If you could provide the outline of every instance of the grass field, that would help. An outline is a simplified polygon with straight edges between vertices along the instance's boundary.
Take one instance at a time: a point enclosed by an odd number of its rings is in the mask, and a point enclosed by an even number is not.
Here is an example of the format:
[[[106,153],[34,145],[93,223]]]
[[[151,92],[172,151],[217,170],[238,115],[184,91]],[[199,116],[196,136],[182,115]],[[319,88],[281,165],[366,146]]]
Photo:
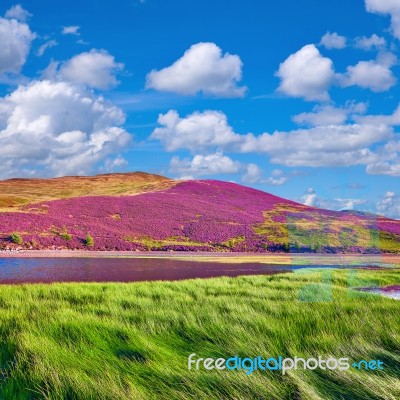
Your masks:
[[[344,270],[323,273],[313,270],[305,270],[292,274],[168,282],[124,284],[72,284],[0,286],[0,399],[20,399],[251,399],[400,399],[400,302],[375,295],[348,290],[348,285],[363,286],[372,281],[382,285],[400,283],[399,270],[372,271],[362,270],[354,274]],[[283,377],[278,371],[257,371],[248,376],[242,371],[188,371],[187,358],[193,352],[199,357],[260,356],[312,357],[321,356],[380,359],[385,362],[385,371],[360,371],[353,369],[346,371],[292,371]]]

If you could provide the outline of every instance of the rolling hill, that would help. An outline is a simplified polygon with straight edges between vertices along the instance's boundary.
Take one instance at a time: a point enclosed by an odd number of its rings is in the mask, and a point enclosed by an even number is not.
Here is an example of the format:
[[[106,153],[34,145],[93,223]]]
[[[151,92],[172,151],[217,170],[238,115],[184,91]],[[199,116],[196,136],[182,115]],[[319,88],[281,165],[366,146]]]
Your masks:
[[[92,177],[70,177],[50,179],[13,179],[0,182],[0,248],[56,249],[121,250],[207,251],[234,251],[263,252],[272,251],[295,252],[342,252],[355,253],[400,252],[400,221],[361,213],[339,212],[313,208],[254,189],[231,183],[212,180],[176,181],[156,175],[137,173],[99,175]]]

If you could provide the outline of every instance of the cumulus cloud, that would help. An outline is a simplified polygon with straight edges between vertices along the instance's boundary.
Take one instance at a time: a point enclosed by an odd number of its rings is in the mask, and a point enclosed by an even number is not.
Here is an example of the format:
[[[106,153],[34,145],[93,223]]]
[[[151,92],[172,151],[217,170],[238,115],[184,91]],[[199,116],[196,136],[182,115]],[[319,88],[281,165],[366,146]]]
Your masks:
[[[378,49],[384,48],[386,45],[386,40],[382,37],[377,36],[376,34],[373,34],[369,37],[363,36],[355,39],[355,47],[358,48],[365,50],[370,50],[375,48]]]
[[[177,173],[186,176],[188,175],[194,177],[219,174],[232,174],[238,172],[240,168],[240,163],[237,162],[226,156],[218,152],[214,154],[202,155],[197,155],[192,159],[185,158],[184,160],[176,156],[171,159],[170,166],[170,172]]]
[[[315,45],[311,44],[305,46],[295,53],[291,55],[281,64],[276,74],[281,80],[278,91],[292,97],[300,97],[312,101],[325,101],[329,100],[328,90],[333,81],[335,75],[334,72],[332,60],[321,55]]]
[[[19,4],[18,4],[12,7],[6,12],[5,17],[11,19],[15,19],[19,21],[24,22],[30,17],[33,15],[26,10]]]
[[[396,219],[400,219],[400,196],[394,192],[388,191],[377,204],[377,212],[386,216]]]
[[[337,107],[329,105],[318,105],[314,107],[312,112],[298,114],[292,117],[292,120],[296,123],[300,125],[320,126],[325,125],[338,125],[342,124],[355,115],[366,113],[367,105],[364,103],[347,102],[344,107]]]
[[[227,53],[223,54],[221,49],[213,43],[199,43],[192,46],[185,52],[183,56],[170,66],[159,71],[155,70],[151,71],[147,76],[146,81],[146,87],[155,89],[160,91],[164,91],[187,95],[194,95],[201,92],[206,95],[225,97],[243,97],[247,89],[238,85],[242,77],[242,63],[239,56]]]
[[[108,89],[114,87],[119,83],[114,75],[123,69],[123,64],[116,63],[114,57],[104,50],[98,50],[92,49],[91,51],[82,53],[75,56],[60,66],[59,74],[61,79],[86,86],[91,88],[100,89]]]
[[[301,129],[285,132],[264,133],[258,136],[249,134],[244,137],[241,144],[241,150],[245,152],[257,152],[269,154],[271,162],[289,166],[346,166],[362,164],[368,164],[373,156],[372,152],[369,148],[372,144],[386,140],[392,136],[392,130],[385,125],[370,125],[348,124],[346,125],[337,125],[319,126],[308,129]]]
[[[318,207],[319,204],[318,197],[314,189],[312,188],[308,188],[306,192],[302,198],[302,201],[304,205],[312,207]]]
[[[318,195],[316,191],[312,188],[308,188],[304,195],[303,195],[301,199],[304,205],[312,207],[316,207],[338,211],[343,210],[354,210],[356,207],[369,204],[367,200],[354,198],[332,198],[328,199]]]
[[[368,204],[368,201],[364,199],[344,198],[336,198],[330,203],[334,203],[333,208],[332,206],[330,207],[336,210],[353,210],[357,208],[359,207],[357,206]]]
[[[162,126],[155,129],[151,135],[151,139],[158,139],[163,143],[167,151],[172,151],[180,149],[188,149],[193,152],[197,152],[209,148],[221,148],[226,147],[241,141],[241,136],[235,133],[228,124],[226,115],[222,112],[214,111],[196,112],[190,115],[185,118],[181,118],[175,110],[170,110],[165,114],[161,114],[158,119],[158,123]]]
[[[346,39],[345,37],[340,35],[335,32],[333,33],[328,32],[321,38],[320,45],[321,45],[328,49],[342,49],[346,47]]]
[[[251,163],[246,166],[245,173],[242,177],[242,181],[246,183],[255,183],[260,181],[262,177],[263,173],[262,169],[257,165],[253,163]]]
[[[387,175],[396,177],[400,177],[400,138],[397,132],[392,139],[386,142],[383,146],[379,147],[375,150],[375,158],[367,167],[367,173],[372,174]],[[394,113],[398,115],[398,110]],[[396,124],[399,124],[399,121],[396,121]]]
[[[386,15],[389,15],[391,18],[391,27],[392,33],[396,38],[400,39],[400,2],[397,0],[365,0],[366,9],[368,12]]]
[[[58,45],[58,42],[55,40],[50,40],[40,46],[35,54],[39,57],[43,56],[44,53],[49,49]]]
[[[382,161],[368,165],[366,171],[368,174],[375,175],[385,175],[399,177],[400,175],[400,159],[399,156],[395,162]]]
[[[396,60],[394,55],[390,53],[383,53],[377,60],[363,61],[359,61],[356,65],[347,67],[347,70],[345,74],[338,74],[339,84],[344,87],[354,86],[358,86],[362,88],[369,89],[375,92],[383,92],[388,90],[395,85],[397,81],[390,68]]]
[[[220,151],[209,154],[198,154],[191,158],[186,158],[182,159],[177,156],[172,157],[169,169],[171,173],[179,174],[181,179],[195,179],[199,177],[217,175],[243,173],[241,180],[246,183],[258,183],[256,182],[278,185],[285,183],[287,179],[284,177],[282,172],[278,170],[273,171],[271,175],[271,180],[262,180],[263,171],[259,166],[253,163],[243,163],[235,160],[225,155]]]
[[[112,158],[107,158],[104,162],[104,166],[100,169],[104,172],[109,173],[114,172],[120,170],[128,165],[128,161],[125,159],[120,155],[116,156],[118,157]]]
[[[269,185],[278,186],[285,184],[288,180],[289,178],[285,176],[283,171],[278,169],[276,169],[272,171],[270,176],[265,180],[262,182],[269,184]]]
[[[367,124],[382,124],[392,126],[399,126],[400,124],[400,104],[399,104],[395,111],[391,114],[387,115],[374,115],[360,116],[356,116],[355,119],[358,123]]]
[[[0,146],[2,150],[0,156],[1,174],[3,178],[13,176],[20,176],[24,169],[34,171],[39,175],[55,175],[84,174],[89,173],[106,159],[118,153],[129,144],[131,137],[125,130],[120,127],[124,122],[124,115],[121,110],[106,102],[103,98],[97,97],[83,89],[65,82],[34,81],[26,86],[21,86],[4,98],[0,99]]]
[[[25,63],[30,50],[32,41],[35,39],[35,34],[32,33],[28,25],[15,19],[0,18],[0,41],[1,45],[0,58],[0,75],[7,73],[11,73],[18,74]]]
[[[158,123],[162,126],[155,129],[150,138],[160,140],[168,152],[180,149],[187,149],[195,153],[208,149],[229,151],[241,153],[257,153],[269,155],[272,163],[290,166],[309,166],[314,167],[364,165],[368,165],[386,156],[389,150],[385,149],[381,154],[371,150],[372,146],[386,141],[392,138],[393,132],[391,127],[383,123],[367,123],[318,126],[307,129],[300,129],[289,131],[278,131],[256,135],[251,133],[243,134],[235,133],[231,126],[229,125],[225,114],[215,111],[196,112],[184,118],[180,117],[176,111],[172,110],[167,113],[159,116]]]
[[[371,174],[390,175],[388,176],[400,177],[400,139],[397,133],[396,136],[391,140],[390,140],[380,147],[375,151],[376,155],[375,159],[367,167],[367,173]]]
[[[80,27],[78,26],[65,26],[64,28],[63,26],[62,33],[64,35],[73,35],[78,36],[80,35],[79,31]]]

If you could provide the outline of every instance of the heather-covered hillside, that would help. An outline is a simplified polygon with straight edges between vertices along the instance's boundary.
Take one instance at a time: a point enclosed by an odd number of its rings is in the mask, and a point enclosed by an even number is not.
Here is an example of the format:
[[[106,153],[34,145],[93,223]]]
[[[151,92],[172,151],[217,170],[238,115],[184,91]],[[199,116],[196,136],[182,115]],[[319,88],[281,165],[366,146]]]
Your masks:
[[[36,196],[29,203],[18,206],[3,201],[3,210],[0,214],[0,247],[5,248],[18,247],[39,249],[52,248],[111,250],[240,251],[264,252],[268,251],[303,252],[400,252],[400,221],[354,213],[336,212],[312,208],[257,190],[231,183],[210,180],[204,181],[173,181],[157,176],[141,174],[119,174],[90,178],[70,178],[74,184],[69,185],[68,177],[53,187],[54,180],[38,181],[35,187]],[[8,186],[17,193],[22,182],[8,181]],[[41,185],[45,196],[52,200],[38,202]],[[25,191],[25,199],[29,198],[28,181],[22,181]]]

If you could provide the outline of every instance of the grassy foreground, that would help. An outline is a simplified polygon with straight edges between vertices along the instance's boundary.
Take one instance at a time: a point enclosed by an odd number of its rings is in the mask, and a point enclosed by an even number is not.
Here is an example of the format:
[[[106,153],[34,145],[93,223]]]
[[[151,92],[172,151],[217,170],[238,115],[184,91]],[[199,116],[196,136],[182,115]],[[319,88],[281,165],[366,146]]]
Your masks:
[[[399,271],[358,271],[355,276],[348,272],[335,270],[332,276],[310,270],[291,274],[169,282],[122,284],[72,284],[0,286],[0,399],[9,399],[199,399],[400,399],[400,302],[378,296],[348,290],[346,285],[364,285],[366,280],[382,284],[399,284]],[[312,371],[296,370],[283,376],[277,371],[257,371],[248,376],[242,371],[187,371],[187,356],[195,352],[199,357],[260,356],[312,357],[325,356],[359,358],[379,358],[385,362],[385,371]]]

